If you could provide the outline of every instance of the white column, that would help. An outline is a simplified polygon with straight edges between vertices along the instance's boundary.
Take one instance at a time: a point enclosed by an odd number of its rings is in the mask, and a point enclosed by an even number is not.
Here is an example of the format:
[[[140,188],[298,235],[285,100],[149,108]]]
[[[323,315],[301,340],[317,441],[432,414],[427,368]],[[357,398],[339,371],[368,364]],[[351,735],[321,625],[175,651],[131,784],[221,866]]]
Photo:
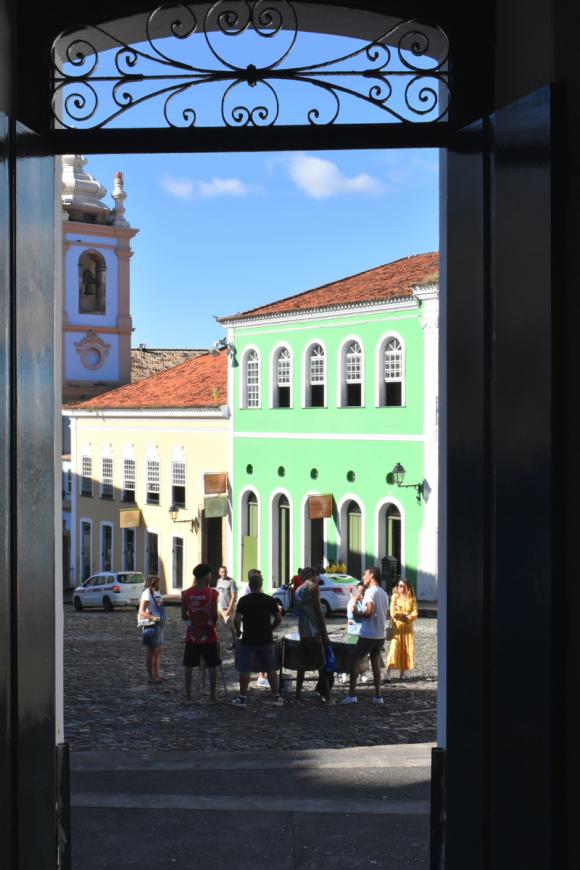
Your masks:
[[[413,288],[413,293],[421,304],[420,318],[424,339],[424,364],[423,383],[424,405],[424,521],[419,537],[419,546],[417,584],[417,594],[419,599],[429,601],[437,601],[438,529],[439,459],[438,417],[439,385],[439,293],[437,284],[430,284]]]

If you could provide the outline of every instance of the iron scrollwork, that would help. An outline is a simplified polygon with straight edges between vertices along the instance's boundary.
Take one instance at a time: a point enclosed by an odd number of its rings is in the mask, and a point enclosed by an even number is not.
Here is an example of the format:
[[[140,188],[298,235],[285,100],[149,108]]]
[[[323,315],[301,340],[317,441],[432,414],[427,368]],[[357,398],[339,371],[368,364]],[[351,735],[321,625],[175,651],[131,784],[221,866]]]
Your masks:
[[[450,89],[448,40],[441,28],[413,20],[399,22],[374,38],[338,57],[314,63],[290,65],[289,58],[296,50],[300,31],[296,8],[287,0],[218,0],[206,10],[201,22],[191,6],[181,4],[161,5],[147,16],[143,41],[131,44],[114,34],[112,28],[96,25],[59,34],[53,45],[53,111],[55,126],[67,128],[102,128],[116,123],[126,113],[161,99],[164,124],[173,127],[218,126],[271,126],[281,122],[281,99],[286,96],[296,119],[282,123],[332,124],[343,121],[355,105],[373,107],[381,121],[405,123],[441,121],[447,117]],[[308,88],[311,94],[304,107],[288,89],[289,85]],[[200,109],[207,111],[210,105],[220,105],[213,123],[200,123]],[[202,86],[221,88],[218,99],[201,98]],[[256,52],[253,64],[238,60],[245,48]],[[235,45],[235,38],[246,36],[247,46]]]

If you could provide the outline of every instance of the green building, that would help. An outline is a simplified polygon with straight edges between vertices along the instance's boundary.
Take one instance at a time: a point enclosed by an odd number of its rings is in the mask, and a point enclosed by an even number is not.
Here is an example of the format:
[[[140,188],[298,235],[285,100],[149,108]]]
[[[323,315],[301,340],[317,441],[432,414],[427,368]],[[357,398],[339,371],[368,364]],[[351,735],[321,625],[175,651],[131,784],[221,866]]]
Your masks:
[[[284,584],[299,566],[344,561],[350,574],[360,577],[365,566],[378,564],[389,583],[401,574],[413,583],[421,600],[437,599],[438,459],[438,254],[430,253],[409,257],[259,308],[219,319],[227,331],[230,358],[228,391],[231,409],[232,564],[235,576],[243,578],[250,567],[260,567],[272,588]],[[392,471],[401,465],[406,473],[403,480]]]

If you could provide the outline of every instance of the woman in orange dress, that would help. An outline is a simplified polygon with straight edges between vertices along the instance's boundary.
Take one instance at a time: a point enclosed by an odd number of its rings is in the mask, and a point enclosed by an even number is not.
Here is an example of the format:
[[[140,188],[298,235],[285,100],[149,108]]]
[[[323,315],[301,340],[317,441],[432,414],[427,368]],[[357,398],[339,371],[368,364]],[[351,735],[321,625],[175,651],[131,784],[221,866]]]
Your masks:
[[[412,588],[406,580],[401,579],[393,589],[390,601],[390,613],[391,621],[396,634],[390,643],[387,662],[387,679],[391,669],[399,668],[400,678],[404,680],[405,672],[414,668],[415,649],[414,630],[414,623],[418,615],[416,599]]]

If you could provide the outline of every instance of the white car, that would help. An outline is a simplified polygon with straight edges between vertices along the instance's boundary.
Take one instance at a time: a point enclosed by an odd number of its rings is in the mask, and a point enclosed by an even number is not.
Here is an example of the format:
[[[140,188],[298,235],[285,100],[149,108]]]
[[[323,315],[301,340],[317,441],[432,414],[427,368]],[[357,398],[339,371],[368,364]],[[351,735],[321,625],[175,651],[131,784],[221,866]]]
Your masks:
[[[124,571],[126,572],[103,572],[92,575],[75,588],[73,594],[73,606],[76,611],[82,611],[84,607],[101,607],[110,612],[117,606],[132,605],[138,607],[140,602],[141,593],[144,587],[145,578],[142,572]]]
[[[350,597],[352,587],[357,584],[358,580],[350,575],[334,573],[335,574],[319,574],[319,581],[321,606],[325,617],[329,617],[335,612],[346,612],[347,605]],[[285,611],[290,608],[290,590],[286,585],[272,590],[272,595]]]

